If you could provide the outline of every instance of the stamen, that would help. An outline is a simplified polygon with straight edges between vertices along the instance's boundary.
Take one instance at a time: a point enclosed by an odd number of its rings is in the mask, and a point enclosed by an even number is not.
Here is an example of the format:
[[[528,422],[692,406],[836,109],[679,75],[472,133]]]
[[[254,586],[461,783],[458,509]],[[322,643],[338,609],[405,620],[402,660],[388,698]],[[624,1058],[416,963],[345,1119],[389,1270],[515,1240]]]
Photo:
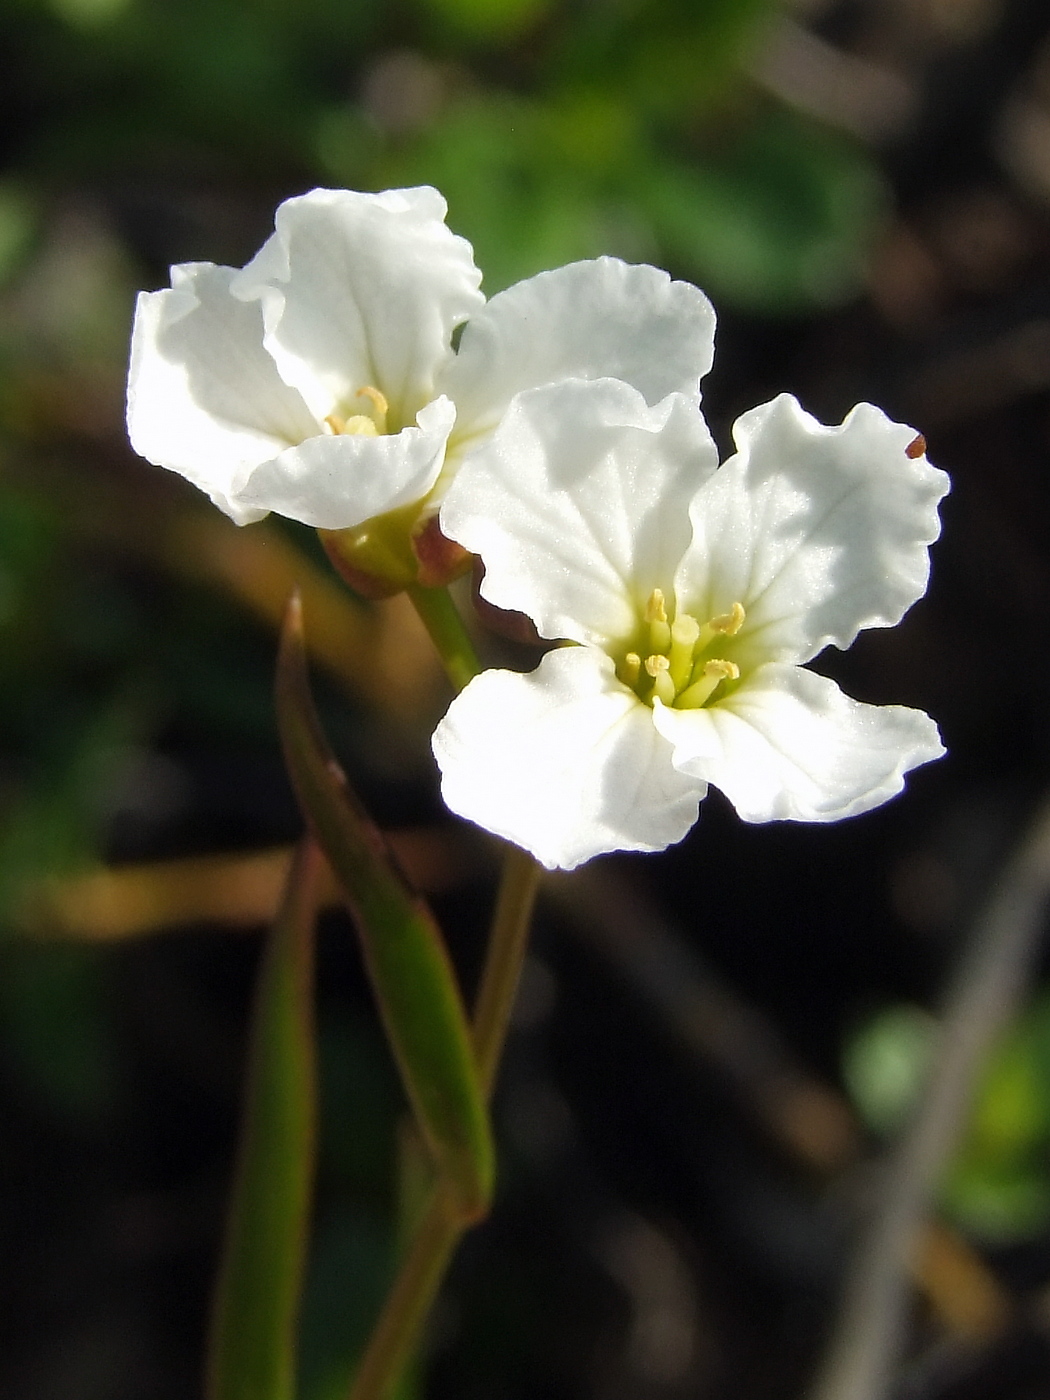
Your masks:
[[[345,418],[335,413],[327,415],[323,420],[326,430],[335,435],[376,436],[387,433],[388,400],[382,392],[370,385],[365,385],[355,391],[354,397],[364,399],[370,402],[373,410],[369,413],[351,415]]]
[[[653,654],[646,658],[644,664],[646,672],[653,678],[653,686],[649,699],[659,698],[663,704],[670,706],[675,702],[675,686],[670,674],[668,658],[663,655]]]
[[[659,588],[654,588],[648,600],[645,611],[645,618],[647,622],[662,621],[667,622],[667,616],[664,592]]]
[[[389,410],[389,404],[385,395],[375,387],[370,385],[361,386],[356,392],[357,397],[364,397],[372,402],[374,409],[373,420],[378,434],[386,432],[387,417]]]
[[[373,419],[366,415],[354,415],[345,419],[333,414],[327,416],[324,420],[325,425],[334,435],[378,436],[380,431]]]
[[[685,686],[689,679],[692,667],[694,649],[701,633],[700,624],[689,614],[678,614],[670,629],[670,651],[669,656],[670,672],[676,691]]]
[[[739,632],[746,618],[745,608],[738,602],[734,602],[729,612],[712,618],[701,628],[698,649],[702,650],[717,636],[734,636]]]
[[[706,662],[701,677],[679,695],[676,702],[677,708],[700,708],[704,706],[717,687],[725,680],[737,680],[740,674],[738,666],[733,662],[719,658],[715,658]]]
[[[745,610],[742,604],[734,601],[729,612],[710,620],[710,625],[714,631],[730,636],[735,635],[739,632],[746,618]]]
[[[671,632],[668,622],[664,595],[662,589],[654,588],[646,605],[645,619],[650,625],[650,640],[654,652],[667,652],[671,641]]]
[[[634,652],[628,652],[617,669],[618,678],[632,689],[636,684],[640,675],[642,663],[640,656]]]

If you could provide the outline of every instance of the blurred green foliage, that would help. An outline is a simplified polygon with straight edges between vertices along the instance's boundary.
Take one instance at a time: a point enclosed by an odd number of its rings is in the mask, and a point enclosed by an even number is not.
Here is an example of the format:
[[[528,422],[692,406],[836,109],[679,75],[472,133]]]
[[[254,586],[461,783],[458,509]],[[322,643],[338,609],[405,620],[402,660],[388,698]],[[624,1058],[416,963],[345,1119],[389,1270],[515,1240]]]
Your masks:
[[[29,946],[6,950],[0,986],[0,1027],[6,1058],[16,1071],[25,1089],[61,1122],[79,1127],[97,1121],[113,1108],[121,1085],[119,1041],[112,1012],[112,986],[106,954],[98,949]]]
[[[1029,1237],[1050,1224],[1050,996],[1042,995],[1011,1025],[983,1073],[963,1142],[942,1185],[941,1207],[952,1220],[984,1240],[1000,1243]],[[919,1096],[936,1042],[935,1018],[915,1006],[896,1005],[884,1009],[854,1033],[845,1050],[844,1075],[849,1092],[866,1123],[881,1136],[899,1130]]]
[[[380,7],[353,0],[187,0],[21,0],[2,23],[26,60],[7,99],[17,116],[34,116],[12,157],[23,178],[129,180],[253,183],[278,194],[321,181],[368,189],[421,180],[437,184],[449,196],[454,226],[475,242],[490,291],[554,263],[604,252],[650,259],[702,284],[717,298],[760,311],[797,311],[854,293],[884,198],[876,164],[858,145],[821,129],[757,91],[747,76],[748,60],[774,7],[772,0],[599,0],[587,5],[547,0],[416,0]],[[0,199],[0,255],[4,246],[4,207]]]

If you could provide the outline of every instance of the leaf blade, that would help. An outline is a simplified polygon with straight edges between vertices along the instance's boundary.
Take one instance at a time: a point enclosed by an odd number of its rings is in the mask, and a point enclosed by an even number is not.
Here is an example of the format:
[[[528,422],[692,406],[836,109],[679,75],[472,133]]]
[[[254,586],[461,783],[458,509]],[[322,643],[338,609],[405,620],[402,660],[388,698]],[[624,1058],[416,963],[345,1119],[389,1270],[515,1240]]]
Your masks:
[[[316,1146],[317,1080],[313,1002],[314,922],[329,872],[321,850],[307,837],[297,851],[260,968],[251,1027],[246,1090],[237,1165],[221,1266],[213,1304],[206,1381],[207,1400],[293,1400],[295,1385],[297,1320],[304,1268]]]

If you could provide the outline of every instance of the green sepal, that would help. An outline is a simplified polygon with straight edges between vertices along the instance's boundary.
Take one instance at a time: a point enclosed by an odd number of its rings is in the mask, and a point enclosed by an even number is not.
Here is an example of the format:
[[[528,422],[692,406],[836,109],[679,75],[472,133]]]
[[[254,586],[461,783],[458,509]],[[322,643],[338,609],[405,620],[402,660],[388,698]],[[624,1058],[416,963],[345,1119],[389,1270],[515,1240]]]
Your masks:
[[[341,530],[319,530],[319,536],[332,564],[348,584],[363,597],[375,599],[393,596],[418,579],[418,561],[412,547],[412,534],[419,517],[419,502],[414,502],[410,506],[375,517],[355,527]]]
[[[327,873],[325,858],[311,838],[304,838],[297,852],[259,972],[250,1036],[246,1090],[238,1157],[223,1254],[213,1306],[206,1381],[207,1400],[292,1400],[295,1391],[296,1337],[315,1164],[317,1101],[317,1082],[313,996],[314,924]]]
[[[487,1210],[492,1194],[494,1158],[488,1114],[479,1083],[465,1010],[440,930],[424,900],[411,888],[382,837],[349,786],[323,735],[309,689],[299,599],[293,596],[286,615],[277,673],[277,715],[288,769],[302,809],[341,886],[357,926],[368,971],[388,1038],[421,1131],[456,1211],[464,1223],[480,1218]]]

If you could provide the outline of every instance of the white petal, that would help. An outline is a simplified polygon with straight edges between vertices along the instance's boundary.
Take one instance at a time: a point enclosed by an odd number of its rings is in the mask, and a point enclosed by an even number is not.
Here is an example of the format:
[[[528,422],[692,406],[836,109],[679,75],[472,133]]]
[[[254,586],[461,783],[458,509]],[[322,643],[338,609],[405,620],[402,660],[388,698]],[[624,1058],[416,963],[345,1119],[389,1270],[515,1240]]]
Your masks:
[[[631,265],[607,256],[540,273],[496,295],[465,327],[457,356],[442,377],[441,388],[456,401],[459,420],[456,436],[486,432],[495,427],[516,392],[569,378],[619,378],[639,390],[651,405],[675,391],[699,399],[699,381],[712,367],[715,314],[706,296],[691,284],[671,280],[667,273],[646,265]]]
[[[673,394],[651,409],[639,392],[616,380],[572,381],[518,395],[483,455],[466,461],[454,476],[440,511],[443,531],[482,557],[486,570],[481,594],[496,606],[527,612],[543,636],[603,644],[630,635],[653,586],[668,588],[691,531],[687,507],[698,486],[715,468],[718,456],[698,407],[683,396]]]
[[[433,396],[435,375],[451,356],[452,330],[484,305],[470,245],[444,226],[445,202],[435,189],[423,187],[366,194],[342,190],[318,190],[286,201],[276,210],[276,232],[234,281],[234,294],[247,300],[261,299],[266,329],[265,344],[285,381],[298,388],[319,420],[334,412],[354,411],[351,401],[363,385],[376,387],[390,400],[394,428],[404,427]]]
[[[944,754],[936,725],[923,712],[899,706],[871,706],[851,700],[830,679],[801,668],[774,663],[759,668],[728,699],[700,710],[654,709],[655,726],[674,744],[674,766],[723,790],[746,822],[777,820],[830,821],[864,812],[901,792],[905,772]]]
[[[670,745],[655,731],[651,711],[615,679],[611,662],[594,648],[569,647],[552,650],[530,676],[493,669],[474,679],[454,701],[434,735],[433,748],[442,773],[442,793],[450,809],[532,852],[547,868],[571,868],[596,855],[616,850],[654,851],[680,840],[695,822],[706,785],[673,769]]]
[[[427,494],[440,473],[447,437],[455,419],[455,408],[444,396],[427,405],[418,415],[418,426],[405,428],[398,434],[381,436],[317,435],[259,466],[242,486],[238,499],[264,512],[270,510],[320,529],[348,528],[421,499]]]
[[[229,294],[234,270],[201,262],[172,268],[172,289],[140,294],[136,307],[128,383],[127,422],[131,444],[145,459],[179,473],[210,495],[214,502],[240,525],[261,517],[267,511],[240,503],[236,492],[246,473],[319,429],[299,394],[283,382],[263,347],[263,322],[257,305],[246,305]]]
[[[830,643],[846,648],[861,628],[893,625],[925,590],[928,578],[928,546],[939,534],[938,502],[948,490],[948,477],[921,457],[913,460],[906,451],[916,440],[916,432],[865,403],[856,407],[839,427],[827,428],[805,413],[791,396],[783,395],[741,417],[733,429],[739,452],[722,467],[694,502],[695,541],[682,563],[679,586],[691,610],[711,616],[739,600],[749,615],[740,641],[760,658],[804,662]]]

